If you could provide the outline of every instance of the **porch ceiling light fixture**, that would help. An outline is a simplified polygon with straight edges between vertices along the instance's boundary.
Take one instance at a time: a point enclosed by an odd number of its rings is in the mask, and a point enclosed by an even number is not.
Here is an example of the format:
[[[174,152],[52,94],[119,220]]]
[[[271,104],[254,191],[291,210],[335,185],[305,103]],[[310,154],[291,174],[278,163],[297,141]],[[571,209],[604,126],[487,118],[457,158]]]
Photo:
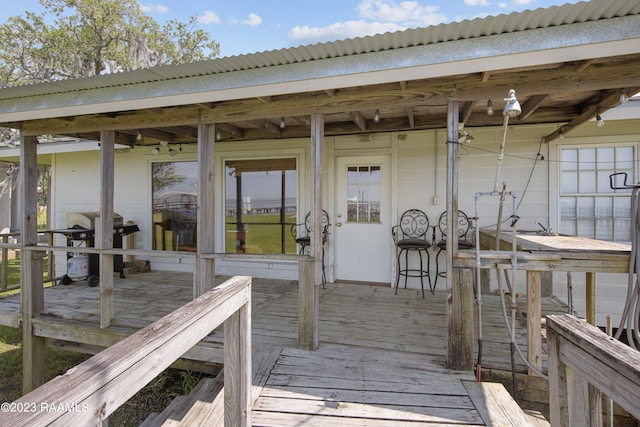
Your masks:
[[[503,110],[503,115],[506,117],[514,117],[519,116],[522,112],[522,110],[519,102],[517,101],[515,91],[514,89],[510,89],[508,93],[508,98],[503,99],[507,102]]]
[[[380,113],[379,109],[376,109],[374,116],[374,119],[373,119],[375,123],[378,123],[380,120]]]
[[[286,126],[284,117],[282,117],[280,121],[280,126],[279,124],[280,129],[285,129],[285,125]]]
[[[506,104],[503,110],[504,121],[503,126],[503,135],[499,151],[494,184],[494,192],[499,191],[499,185],[501,166],[504,156],[508,127],[509,118],[519,116],[522,112],[520,104],[517,100],[514,89],[510,89],[508,93],[508,98],[505,98]]]
[[[492,115],[494,114],[493,104],[490,98],[487,102],[487,115],[491,116]]]
[[[605,122],[600,115],[601,114],[596,114],[595,118],[597,122],[597,126],[599,127],[603,127],[605,124]]]
[[[620,91],[620,95],[619,102],[621,103],[625,103],[629,100],[628,93],[626,89],[621,89]]]

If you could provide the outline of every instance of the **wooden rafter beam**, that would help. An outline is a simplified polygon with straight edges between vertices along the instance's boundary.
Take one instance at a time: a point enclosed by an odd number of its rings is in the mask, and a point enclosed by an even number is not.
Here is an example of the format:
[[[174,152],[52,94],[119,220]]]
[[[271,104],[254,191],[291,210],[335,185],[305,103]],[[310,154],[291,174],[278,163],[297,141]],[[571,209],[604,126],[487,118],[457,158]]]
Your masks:
[[[222,132],[229,134],[233,137],[237,139],[242,139],[244,134],[244,133],[241,128],[224,123],[216,123],[215,126],[216,130]]]
[[[267,120],[262,119],[260,120],[255,120],[249,123],[255,128],[264,129],[268,131],[272,134],[277,137],[281,137],[282,133],[280,127],[271,122]]]
[[[367,126],[366,121],[364,117],[360,112],[356,111],[351,111],[353,112],[348,112],[346,113],[352,120],[362,131],[366,131],[367,130]]]
[[[461,113],[460,122],[463,124],[467,122],[472,113],[474,107],[476,103],[476,100],[471,100],[473,101],[468,101],[463,104]]]
[[[214,103],[198,103],[194,105],[196,105],[203,108],[207,110],[213,110],[214,108]]]
[[[593,59],[589,59],[591,60],[578,61],[575,65],[575,71],[578,72],[582,72],[592,65],[594,61]]]
[[[296,122],[308,128],[312,127],[311,126],[311,121],[310,116],[295,116],[291,118]]]
[[[620,103],[620,89],[611,89],[609,90],[602,91],[598,97],[600,99],[585,103],[589,105],[575,118],[543,138],[544,142],[548,143],[562,136],[566,135],[580,125],[594,118],[596,114],[601,114],[606,111],[619,105]],[[630,93],[634,93],[640,90],[640,85],[639,87],[627,88]]]
[[[542,94],[536,95],[530,97],[522,106],[522,112],[520,116],[519,115],[519,120],[524,121],[534,113],[543,103],[545,101],[550,97],[550,94]]]
[[[414,108],[411,106],[406,108],[406,113],[409,124],[409,126],[411,129],[415,128],[415,121]]]

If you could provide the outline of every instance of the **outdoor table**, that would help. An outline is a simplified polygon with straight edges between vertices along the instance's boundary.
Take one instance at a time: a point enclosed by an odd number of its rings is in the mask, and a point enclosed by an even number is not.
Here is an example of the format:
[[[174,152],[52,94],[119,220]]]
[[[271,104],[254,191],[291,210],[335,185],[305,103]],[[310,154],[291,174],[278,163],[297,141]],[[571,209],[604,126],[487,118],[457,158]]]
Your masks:
[[[589,323],[596,325],[596,272],[627,273],[631,249],[630,245],[581,237],[524,231],[517,233],[515,240],[518,257],[516,268],[520,270],[526,270],[527,302],[527,312],[528,360],[538,369],[542,368],[541,303],[542,273],[551,271],[586,272],[586,318]],[[506,256],[512,250],[513,238],[512,232],[501,232],[499,236],[499,250],[494,251],[496,247],[496,230],[480,230],[480,240],[481,256],[484,268],[499,265],[505,269],[512,268],[511,260]],[[502,255],[501,259],[490,259],[498,255]]]

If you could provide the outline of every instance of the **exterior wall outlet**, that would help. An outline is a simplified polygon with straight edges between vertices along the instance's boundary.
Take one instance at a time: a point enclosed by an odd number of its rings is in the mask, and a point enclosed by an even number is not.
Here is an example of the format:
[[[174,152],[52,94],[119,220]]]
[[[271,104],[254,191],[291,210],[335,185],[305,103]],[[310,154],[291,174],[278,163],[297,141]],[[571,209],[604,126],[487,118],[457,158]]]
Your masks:
[[[437,195],[436,194],[433,198],[433,205],[439,205],[440,203],[440,197]]]

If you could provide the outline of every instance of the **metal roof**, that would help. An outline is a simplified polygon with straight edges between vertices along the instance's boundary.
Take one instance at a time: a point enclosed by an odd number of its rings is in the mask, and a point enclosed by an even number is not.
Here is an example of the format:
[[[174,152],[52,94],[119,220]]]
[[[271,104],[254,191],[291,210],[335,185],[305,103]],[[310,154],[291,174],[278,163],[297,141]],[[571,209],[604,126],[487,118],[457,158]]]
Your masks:
[[[184,64],[158,67],[91,77],[47,82],[0,89],[0,100],[5,100],[103,88],[109,88],[146,83],[168,81],[201,76],[206,76],[302,63],[419,46],[511,33],[535,29],[541,29],[631,15],[640,15],[640,0],[593,0],[591,1],[533,10],[440,25],[317,44],[221,58]],[[507,49],[503,54],[510,54]]]

